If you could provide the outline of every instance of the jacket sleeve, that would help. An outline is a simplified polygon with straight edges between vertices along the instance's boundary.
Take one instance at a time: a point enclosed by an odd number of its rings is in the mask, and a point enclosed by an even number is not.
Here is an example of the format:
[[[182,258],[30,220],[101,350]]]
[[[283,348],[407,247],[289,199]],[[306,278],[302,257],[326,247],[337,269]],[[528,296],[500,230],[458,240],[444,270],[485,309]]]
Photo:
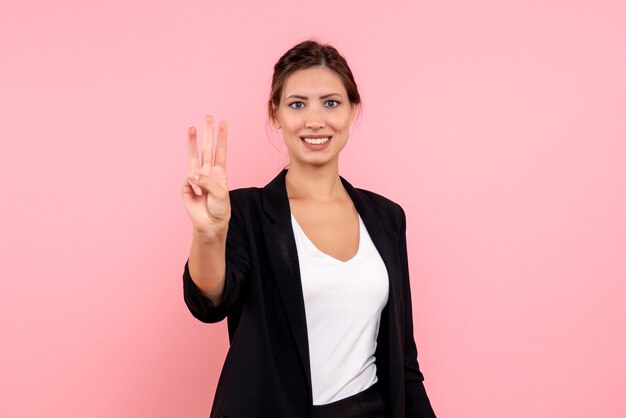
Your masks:
[[[202,293],[190,276],[187,260],[184,267],[183,278],[183,288],[184,300],[189,310],[195,318],[203,322],[210,323],[219,322],[240,305],[243,297],[243,290],[249,270],[249,257],[248,246],[240,214],[235,201],[231,196],[231,218],[229,222],[226,244],[226,266],[224,292],[221,302],[217,305]]]
[[[417,351],[414,337],[411,294],[408,261],[406,238],[406,217],[404,211],[400,208],[401,223],[400,228],[400,251],[401,255],[404,305],[404,368],[405,384],[406,418],[436,418],[423,384],[424,377],[420,370],[417,358]]]

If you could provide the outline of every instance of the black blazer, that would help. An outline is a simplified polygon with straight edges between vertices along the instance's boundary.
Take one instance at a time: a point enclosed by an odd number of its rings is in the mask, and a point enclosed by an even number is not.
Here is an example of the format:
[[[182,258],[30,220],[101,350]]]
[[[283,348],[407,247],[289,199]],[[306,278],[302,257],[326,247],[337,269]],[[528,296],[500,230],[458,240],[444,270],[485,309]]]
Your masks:
[[[285,181],[285,169],[275,179],[263,188],[234,189],[230,194],[232,212],[228,230],[226,256],[226,277],[223,301],[217,306],[203,296],[191,278],[186,263],[183,276],[184,299],[191,313],[201,321],[211,323],[227,318],[230,344],[216,392],[211,417],[246,418],[295,418],[311,416],[312,398],[308,338],[297,251],[293,233]],[[435,416],[422,383],[424,379],[417,362],[417,352],[414,340],[405,230],[405,213],[399,205],[377,194],[353,187],[342,177],[343,184],[351,198],[386,266],[390,281],[388,302],[382,313],[376,356],[377,375],[387,406],[386,416],[395,418],[408,417],[430,418]]]

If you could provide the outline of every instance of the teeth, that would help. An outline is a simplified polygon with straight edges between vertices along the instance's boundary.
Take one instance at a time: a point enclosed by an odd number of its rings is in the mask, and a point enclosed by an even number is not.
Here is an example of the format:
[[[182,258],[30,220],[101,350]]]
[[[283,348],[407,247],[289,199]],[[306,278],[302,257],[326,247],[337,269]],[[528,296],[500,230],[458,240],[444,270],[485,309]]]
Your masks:
[[[306,142],[306,143],[320,145],[318,144],[323,144],[329,141],[330,139],[330,137],[318,138],[306,138],[306,137],[302,139]]]

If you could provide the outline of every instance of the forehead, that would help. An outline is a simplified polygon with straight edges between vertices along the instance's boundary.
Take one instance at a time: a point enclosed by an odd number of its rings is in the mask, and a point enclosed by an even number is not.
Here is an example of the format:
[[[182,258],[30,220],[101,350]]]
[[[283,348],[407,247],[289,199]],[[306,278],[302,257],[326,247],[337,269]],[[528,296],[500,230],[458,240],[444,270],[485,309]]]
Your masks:
[[[339,93],[343,95],[347,95],[345,88],[341,79],[337,73],[325,67],[312,67],[305,69],[299,70],[290,75],[287,79],[283,91],[283,98],[292,94],[301,95],[311,97],[332,93]]]

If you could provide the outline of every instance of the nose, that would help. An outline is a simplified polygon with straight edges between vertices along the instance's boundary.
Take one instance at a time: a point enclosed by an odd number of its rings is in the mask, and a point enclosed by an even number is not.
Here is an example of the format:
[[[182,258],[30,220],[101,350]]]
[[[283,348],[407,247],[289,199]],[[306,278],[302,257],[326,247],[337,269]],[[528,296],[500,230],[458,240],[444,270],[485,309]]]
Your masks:
[[[324,119],[320,112],[316,110],[311,110],[307,113],[305,123],[305,127],[309,129],[316,129],[323,128],[325,125]]]

